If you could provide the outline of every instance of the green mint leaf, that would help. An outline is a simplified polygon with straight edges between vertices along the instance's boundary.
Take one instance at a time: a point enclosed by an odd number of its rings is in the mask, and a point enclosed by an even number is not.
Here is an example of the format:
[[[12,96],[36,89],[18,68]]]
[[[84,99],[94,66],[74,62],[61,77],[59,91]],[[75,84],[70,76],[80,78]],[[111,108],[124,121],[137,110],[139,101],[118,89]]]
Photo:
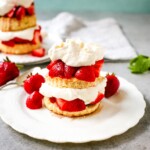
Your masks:
[[[141,74],[149,70],[150,68],[150,57],[144,56],[145,55],[140,55],[130,61],[129,69],[130,69],[132,73],[140,73],[138,74],[142,73]]]
[[[150,69],[150,56],[148,59],[149,71]]]

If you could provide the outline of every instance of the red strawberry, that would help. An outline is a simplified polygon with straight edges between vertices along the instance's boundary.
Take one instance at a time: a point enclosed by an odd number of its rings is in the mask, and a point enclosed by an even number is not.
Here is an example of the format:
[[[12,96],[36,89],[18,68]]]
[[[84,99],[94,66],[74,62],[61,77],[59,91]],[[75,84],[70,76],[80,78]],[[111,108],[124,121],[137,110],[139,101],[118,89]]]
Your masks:
[[[19,70],[15,63],[11,62],[10,61],[7,57],[5,61],[4,59],[4,62],[1,62],[0,65],[0,86],[5,84],[9,81],[14,79],[19,76]]]
[[[40,25],[38,27],[40,28],[37,30],[41,31],[42,28]]]
[[[51,61],[51,62],[47,67],[48,70],[50,70],[53,66],[54,65],[61,60],[54,60],[56,61]]]
[[[78,72],[75,73],[75,77],[80,80],[83,80],[89,82],[94,82],[95,80],[95,75],[94,68],[91,66],[84,66],[86,67],[82,67],[76,71]]]
[[[3,70],[4,68],[3,72],[4,70],[7,74],[7,78],[8,80],[12,80],[18,76],[19,76],[19,71],[15,63],[9,62],[3,62]]]
[[[32,41],[33,44],[35,44],[39,41],[42,42],[42,37],[41,36],[40,29],[38,29],[34,31],[34,37]]]
[[[65,63],[64,70],[64,77],[68,79],[72,78],[74,76],[77,69],[76,67],[67,66]]]
[[[12,18],[16,15],[15,14],[17,8],[15,6],[13,9],[9,11],[6,15],[7,17]]]
[[[64,77],[64,63],[60,60],[55,64],[53,65],[49,71],[49,76],[52,77]]]
[[[39,91],[39,89],[41,86],[41,84],[45,82],[45,79],[43,78],[44,77],[38,74],[34,75],[33,75],[27,78],[24,82],[24,88],[26,92],[30,94],[35,91]]]
[[[97,65],[95,66],[101,68],[104,62],[104,59],[96,61],[95,65]]]
[[[55,103],[56,102],[56,98],[54,97],[53,97],[49,98],[49,99],[51,103]]]
[[[26,106],[31,109],[37,109],[42,108],[42,103],[43,95],[42,95],[38,92],[36,91],[34,92],[30,95],[28,97],[26,101]]]
[[[99,77],[99,74],[101,69],[104,62],[103,58],[102,60],[97,61],[95,64],[94,66],[93,64],[93,66],[95,70],[95,76],[98,77]]]
[[[7,79],[8,81],[7,76],[6,72],[0,69],[0,86],[1,86],[7,83],[8,82]]]
[[[14,41],[10,40],[11,41],[2,41],[2,45],[3,44],[10,47],[14,47],[15,44]]]
[[[25,8],[21,6],[16,10],[16,17],[19,21],[20,20],[25,16]]]
[[[13,39],[14,43],[30,43],[30,41],[28,40],[23,39],[16,37]]]
[[[34,15],[35,14],[34,5],[33,4],[28,8],[26,8],[26,11],[28,15]]]
[[[117,77],[113,74],[107,74],[106,76],[107,80],[107,84],[105,88],[105,97],[108,98],[115,94],[117,91],[120,85],[120,83]]]
[[[82,100],[78,99],[72,100],[73,101],[68,101],[61,99],[56,99],[56,102],[58,106],[61,110],[66,111],[72,112],[81,111],[85,109],[86,108],[85,104]]]
[[[94,105],[92,104],[97,104],[99,102],[104,98],[104,94],[101,93],[100,92],[94,102],[90,103],[90,104]]]
[[[31,56],[41,57],[45,56],[45,49],[44,48],[41,48],[33,50],[31,54],[33,55]]]

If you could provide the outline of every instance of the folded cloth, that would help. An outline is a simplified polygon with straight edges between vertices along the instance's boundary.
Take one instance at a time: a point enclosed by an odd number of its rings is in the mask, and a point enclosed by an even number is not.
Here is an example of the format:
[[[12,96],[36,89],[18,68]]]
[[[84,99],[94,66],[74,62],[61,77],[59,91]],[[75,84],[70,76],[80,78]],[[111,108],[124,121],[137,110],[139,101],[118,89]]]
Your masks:
[[[86,42],[93,42],[97,43],[102,46],[105,50],[105,57],[106,59],[115,60],[127,60],[131,59],[137,55],[133,47],[132,47],[123,33],[118,23],[113,18],[109,18],[96,21],[87,21],[77,17],[72,14],[64,12],[59,14],[54,18],[54,19],[46,21],[39,21],[39,22],[43,28],[48,34],[48,39],[51,44],[67,39],[67,38],[80,39]]]

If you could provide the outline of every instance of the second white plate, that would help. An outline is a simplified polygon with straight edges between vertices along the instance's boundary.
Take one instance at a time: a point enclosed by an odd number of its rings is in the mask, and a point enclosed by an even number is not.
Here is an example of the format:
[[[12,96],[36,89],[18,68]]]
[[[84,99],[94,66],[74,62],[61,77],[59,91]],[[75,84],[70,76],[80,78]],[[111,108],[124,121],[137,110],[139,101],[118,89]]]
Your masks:
[[[50,43],[47,37],[45,39],[44,37],[43,45],[42,47],[46,49],[46,53],[45,56],[41,57],[37,57],[33,56],[30,54],[20,55],[16,55],[10,54],[0,53],[0,61],[2,61],[7,57],[5,56],[9,57],[9,59],[13,62],[14,62],[18,64],[31,65],[35,64],[39,64],[47,62],[51,61],[50,60],[50,59],[48,55],[48,52],[49,48],[53,45],[48,43]]]

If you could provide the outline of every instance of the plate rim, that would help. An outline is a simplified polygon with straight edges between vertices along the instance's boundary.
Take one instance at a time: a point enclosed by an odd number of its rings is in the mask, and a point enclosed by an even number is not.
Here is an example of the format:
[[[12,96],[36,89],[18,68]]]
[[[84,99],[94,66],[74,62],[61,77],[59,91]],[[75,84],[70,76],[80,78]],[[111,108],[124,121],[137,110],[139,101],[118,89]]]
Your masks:
[[[25,131],[27,130],[21,129],[23,130],[16,128],[19,126],[14,125],[13,122],[10,121],[6,116],[7,116],[5,112],[0,110],[0,116],[3,121],[12,128],[18,132],[22,134],[28,135],[29,137],[34,138],[40,140],[45,140],[50,142],[59,143],[85,143],[95,141],[95,142],[97,141],[101,141],[112,138],[112,137],[122,134],[126,132],[130,129],[132,128],[139,123],[139,122],[144,115],[145,113],[146,103],[144,99],[144,96],[142,94],[135,85],[123,78],[118,76],[120,80],[123,80],[129,84],[136,89],[138,93],[141,97],[143,104],[144,108],[143,106],[143,111],[135,122],[135,119],[134,122],[132,120],[132,124],[130,123],[129,127],[125,129],[125,128],[119,132],[116,133],[106,137],[102,138],[98,139],[100,138],[91,138],[91,137],[86,139],[78,140],[79,141],[68,140],[68,137],[67,140],[63,140],[61,137],[61,140],[56,140],[43,137],[43,138],[35,136],[36,135],[31,135],[32,133]],[[105,71],[104,73],[106,73]]]

